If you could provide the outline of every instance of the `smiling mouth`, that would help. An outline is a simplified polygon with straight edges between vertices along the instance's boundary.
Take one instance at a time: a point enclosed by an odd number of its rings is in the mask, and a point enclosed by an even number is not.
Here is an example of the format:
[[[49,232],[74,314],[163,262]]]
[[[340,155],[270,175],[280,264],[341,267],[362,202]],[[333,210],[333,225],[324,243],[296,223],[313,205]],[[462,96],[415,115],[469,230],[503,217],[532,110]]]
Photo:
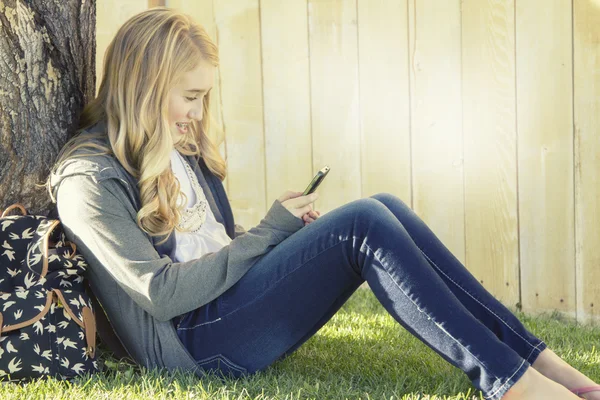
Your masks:
[[[188,123],[177,122],[176,125],[179,129],[181,132],[186,133],[188,132],[188,129],[190,124]]]

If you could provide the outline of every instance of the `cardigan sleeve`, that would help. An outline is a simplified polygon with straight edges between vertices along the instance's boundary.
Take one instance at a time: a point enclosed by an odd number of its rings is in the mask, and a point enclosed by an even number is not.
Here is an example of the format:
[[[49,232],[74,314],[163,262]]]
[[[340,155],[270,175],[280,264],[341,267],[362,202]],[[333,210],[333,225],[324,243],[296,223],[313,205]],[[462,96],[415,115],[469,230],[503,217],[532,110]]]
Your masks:
[[[246,231],[241,225],[237,224],[235,224],[235,227],[234,238],[236,238],[241,235],[245,233],[246,233]]]
[[[179,263],[173,262],[167,255],[159,256],[149,237],[136,223],[137,211],[129,199],[124,188],[117,179],[108,179],[98,182],[88,176],[76,175],[64,179],[57,191],[57,209],[68,239],[75,243],[91,268],[105,269],[109,274],[138,305],[158,320],[165,321],[199,307],[213,300],[233,285],[265,254],[278,244],[303,227],[303,222],[286,209],[279,201],[275,200],[266,215],[257,226],[236,236],[230,243],[218,251],[206,254],[197,259]],[[97,286],[101,287],[101,282],[96,282]]]

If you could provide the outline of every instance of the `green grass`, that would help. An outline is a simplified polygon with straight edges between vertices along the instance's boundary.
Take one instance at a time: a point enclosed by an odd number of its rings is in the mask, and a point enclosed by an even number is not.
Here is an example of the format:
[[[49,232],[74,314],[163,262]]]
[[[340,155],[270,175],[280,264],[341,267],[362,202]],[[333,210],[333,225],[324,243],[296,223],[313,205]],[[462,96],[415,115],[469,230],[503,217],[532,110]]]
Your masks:
[[[322,330],[293,354],[264,371],[247,378],[222,380],[215,376],[200,379],[191,374],[170,373],[140,368],[116,361],[104,353],[99,358],[105,372],[89,377],[82,377],[72,382],[51,380],[42,380],[27,384],[6,383],[0,386],[0,399],[134,399],[158,398],[193,399],[380,399],[424,400],[443,399],[480,399],[481,393],[473,388],[466,376],[448,363],[399,326],[377,302],[369,289],[358,291]],[[577,325],[556,315],[531,317],[516,313],[533,333],[545,340],[553,350],[574,366],[596,381],[600,381],[600,354],[596,347],[600,342],[600,328]]]

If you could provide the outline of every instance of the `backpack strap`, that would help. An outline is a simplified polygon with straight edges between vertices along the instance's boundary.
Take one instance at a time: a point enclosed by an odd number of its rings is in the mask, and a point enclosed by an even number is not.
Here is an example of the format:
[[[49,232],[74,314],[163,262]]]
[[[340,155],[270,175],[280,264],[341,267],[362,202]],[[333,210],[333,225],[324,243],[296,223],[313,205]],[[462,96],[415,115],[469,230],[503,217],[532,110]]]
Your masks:
[[[96,343],[96,325],[94,315],[89,307],[85,306],[82,310],[82,316],[86,338],[87,347],[86,352],[92,359],[95,355]]]
[[[17,208],[21,211],[22,215],[25,216],[27,215],[27,212],[25,208],[22,204],[18,203],[16,203],[6,208],[2,213],[0,217],[1,218],[3,218],[7,216],[10,211]]]
[[[84,329],[87,346],[85,350],[86,354],[93,358],[95,353],[96,345],[96,325],[94,319],[94,315],[90,308],[86,306],[81,309],[81,321],[75,314],[64,297],[63,293],[58,289],[54,288],[52,291],[62,303],[64,309],[74,321]]]

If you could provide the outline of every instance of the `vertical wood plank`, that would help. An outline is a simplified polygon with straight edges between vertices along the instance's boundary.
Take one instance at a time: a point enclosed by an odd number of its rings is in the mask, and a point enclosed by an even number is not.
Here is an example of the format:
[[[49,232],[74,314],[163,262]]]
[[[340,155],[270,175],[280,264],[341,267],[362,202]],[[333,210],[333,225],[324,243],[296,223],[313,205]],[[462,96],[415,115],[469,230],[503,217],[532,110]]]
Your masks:
[[[313,137],[313,173],[328,164],[332,170],[319,189],[320,198],[315,205],[315,209],[326,212],[343,204],[361,197],[361,183],[359,137],[359,85],[358,78],[356,0],[340,0],[322,1],[308,0],[308,13],[311,83],[311,114]]]
[[[267,187],[266,200],[269,205],[287,190],[303,191],[313,177],[310,108],[310,83],[308,37],[307,4],[306,0],[261,0],[261,30],[264,106],[265,140]]]
[[[571,2],[560,0],[531,0],[527,2],[516,2],[517,124],[518,131],[520,248],[522,299],[524,311],[550,311],[556,309],[574,317],[576,310],[575,293],[574,213],[573,158],[573,115]]]
[[[413,207],[416,211],[461,262],[465,263],[463,166],[461,84],[461,17],[459,0],[452,0],[441,2],[434,0],[409,0],[409,40],[411,59],[411,130],[413,162]]]
[[[598,226],[600,218],[600,76],[600,4],[584,0],[574,0],[574,71],[575,169],[576,251],[576,270],[577,316],[580,321],[600,320],[600,273],[600,230]]]
[[[221,62],[220,77],[223,119],[227,141],[229,199],[236,222],[247,229],[258,224],[266,213],[265,194],[265,159],[260,34],[258,0],[221,0],[213,3],[217,28]]]
[[[519,302],[519,274],[517,192],[516,118],[514,0],[500,1],[463,0],[462,8],[463,128],[464,136],[466,263],[467,267],[491,293],[506,304],[514,306]]]
[[[218,40],[217,29],[212,0],[169,0],[168,6],[176,9],[189,15],[202,25],[216,45],[219,46]],[[210,93],[211,99],[211,117],[212,119],[211,134],[216,143],[218,137],[224,137],[221,97],[220,72],[221,65],[216,71],[214,84]],[[219,147],[220,152],[224,159],[227,159],[226,136]],[[227,176],[223,182],[222,182],[227,193],[229,193]]]
[[[124,22],[134,15],[147,9],[148,7],[148,0],[129,0],[125,1],[111,0],[106,0],[102,1],[98,1],[96,5],[96,92],[99,87],[103,71],[104,54],[108,45],[112,40],[118,30]]]
[[[362,196],[367,197],[380,192],[394,193],[409,205],[411,200],[410,108],[408,58],[408,9],[407,0],[372,0],[358,2],[359,71],[360,89],[360,136],[362,183]]]

